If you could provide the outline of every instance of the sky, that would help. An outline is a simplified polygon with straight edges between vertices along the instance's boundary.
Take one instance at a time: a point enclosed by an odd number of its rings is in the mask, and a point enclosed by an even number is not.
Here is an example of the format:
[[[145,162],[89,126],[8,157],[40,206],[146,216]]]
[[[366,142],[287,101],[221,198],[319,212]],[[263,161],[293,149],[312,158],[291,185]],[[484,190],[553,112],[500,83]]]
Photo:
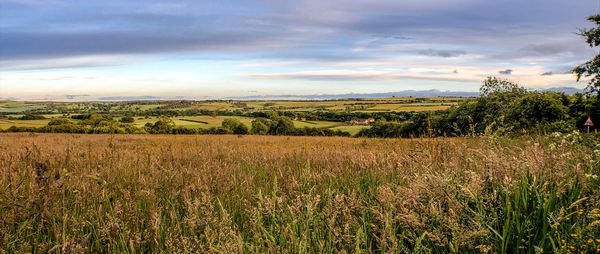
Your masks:
[[[486,76],[494,76],[517,82],[529,88],[564,87],[585,87],[585,82],[577,83],[570,69],[590,59],[596,54],[577,33],[578,29],[591,27],[587,17],[600,11],[600,0],[451,0],[296,0],[292,1],[276,0],[146,0],[142,1],[120,0],[0,0],[0,99],[41,100],[95,100],[109,97],[126,99],[153,96],[164,98],[211,99],[228,97],[288,94],[306,95],[313,94],[370,93],[434,89],[454,91],[477,91]]]

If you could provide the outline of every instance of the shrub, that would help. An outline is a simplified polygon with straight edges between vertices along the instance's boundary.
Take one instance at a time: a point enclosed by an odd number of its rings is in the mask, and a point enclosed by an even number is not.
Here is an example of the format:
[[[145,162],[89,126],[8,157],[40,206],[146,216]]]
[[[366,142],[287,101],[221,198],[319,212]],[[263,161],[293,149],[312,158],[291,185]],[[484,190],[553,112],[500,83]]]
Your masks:
[[[122,117],[119,121],[123,123],[132,123],[136,120],[133,117],[129,116],[126,116]]]

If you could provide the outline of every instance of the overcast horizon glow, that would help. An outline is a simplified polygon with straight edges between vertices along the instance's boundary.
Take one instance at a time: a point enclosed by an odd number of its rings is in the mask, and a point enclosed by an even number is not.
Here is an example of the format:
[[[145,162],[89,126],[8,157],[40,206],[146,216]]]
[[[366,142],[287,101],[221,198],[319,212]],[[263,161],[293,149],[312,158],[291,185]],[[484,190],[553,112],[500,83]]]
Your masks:
[[[156,1],[105,0],[101,1],[33,0],[0,0],[0,99],[15,98],[26,100],[91,100],[108,96],[148,96],[205,99],[239,96],[290,94],[304,95],[312,94],[367,93],[433,89],[459,91],[476,91],[485,77],[495,76],[518,82],[528,87],[585,87],[585,82],[576,83],[571,68],[593,57],[595,53],[576,32],[591,25],[585,18],[599,12],[599,0],[566,1],[562,0],[503,1],[481,0],[429,1],[359,0],[287,1],[276,0],[200,1],[186,0]]]

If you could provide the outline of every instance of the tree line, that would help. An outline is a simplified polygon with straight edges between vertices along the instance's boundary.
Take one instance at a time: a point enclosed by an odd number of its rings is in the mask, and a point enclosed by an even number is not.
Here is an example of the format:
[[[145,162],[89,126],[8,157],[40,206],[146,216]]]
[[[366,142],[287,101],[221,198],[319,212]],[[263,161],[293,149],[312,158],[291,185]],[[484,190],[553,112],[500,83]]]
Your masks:
[[[368,137],[415,137],[427,135],[432,136],[460,136],[490,134],[549,133],[554,132],[568,132],[585,129],[583,125],[588,116],[600,120],[600,100],[597,95],[577,93],[573,95],[568,95],[558,92],[547,92],[529,91],[516,83],[492,77],[488,77],[482,84],[479,97],[466,100],[461,102],[456,106],[444,111],[428,112],[416,112],[407,121],[399,122],[381,120],[376,122],[371,128],[362,130],[357,136]]]

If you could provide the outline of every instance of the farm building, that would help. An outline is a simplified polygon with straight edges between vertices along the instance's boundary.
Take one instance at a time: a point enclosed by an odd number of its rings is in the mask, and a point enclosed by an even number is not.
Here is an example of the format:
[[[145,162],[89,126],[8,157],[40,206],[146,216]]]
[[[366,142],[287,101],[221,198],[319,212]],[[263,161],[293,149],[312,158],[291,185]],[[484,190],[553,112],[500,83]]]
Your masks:
[[[374,122],[375,122],[375,120],[374,118],[370,118],[366,119],[358,118],[360,119],[353,119],[348,122],[349,125],[368,125]]]

